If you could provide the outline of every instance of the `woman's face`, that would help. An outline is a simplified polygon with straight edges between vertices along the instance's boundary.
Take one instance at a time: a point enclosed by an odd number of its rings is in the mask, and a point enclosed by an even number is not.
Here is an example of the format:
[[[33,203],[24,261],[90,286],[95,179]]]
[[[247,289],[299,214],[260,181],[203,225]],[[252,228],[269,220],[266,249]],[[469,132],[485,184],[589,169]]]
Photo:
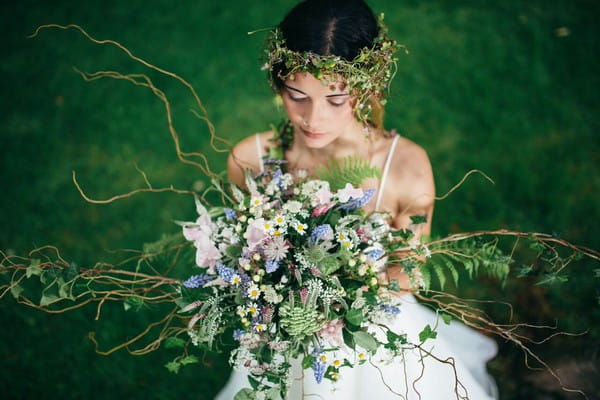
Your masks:
[[[352,98],[341,79],[325,85],[309,73],[297,73],[293,79],[286,79],[281,90],[281,95],[286,112],[297,133],[296,137],[300,136],[307,147],[316,148],[323,148],[344,134],[348,135],[361,128],[352,111]]]

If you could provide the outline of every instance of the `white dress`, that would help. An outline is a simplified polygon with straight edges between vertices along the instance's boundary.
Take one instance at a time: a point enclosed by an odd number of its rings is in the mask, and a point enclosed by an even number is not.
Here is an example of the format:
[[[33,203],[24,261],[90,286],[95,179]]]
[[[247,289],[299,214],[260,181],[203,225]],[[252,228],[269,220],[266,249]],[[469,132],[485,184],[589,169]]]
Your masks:
[[[398,305],[401,311],[389,326],[395,333],[405,333],[410,343],[419,343],[419,334],[426,325],[437,326],[437,338],[427,340],[422,347],[438,359],[415,350],[405,351],[403,359],[396,359],[391,362],[369,362],[350,368],[340,368],[340,380],[335,383],[324,378],[318,385],[310,369],[303,372],[298,359],[292,368],[293,382],[287,400],[321,399],[332,400],[382,400],[393,399],[416,400],[449,400],[453,399],[490,400],[499,398],[494,381],[487,372],[485,363],[497,354],[497,344],[491,339],[457,321],[452,321],[449,325],[445,324],[435,312],[417,302],[413,295],[408,294],[398,298]],[[217,396],[216,400],[231,400],[239,390],[249,386],[246,371],[233,371],[229,381]],[[390,163],[398,137],[396,136],[389,151],[379,188],[381,194]],[[438,360],[453,362],[454,368],[448,363],[443,363]],[[378,196],[375,210],[379,207],[380,197]],[[257,142],[258,151],[262,150]]]

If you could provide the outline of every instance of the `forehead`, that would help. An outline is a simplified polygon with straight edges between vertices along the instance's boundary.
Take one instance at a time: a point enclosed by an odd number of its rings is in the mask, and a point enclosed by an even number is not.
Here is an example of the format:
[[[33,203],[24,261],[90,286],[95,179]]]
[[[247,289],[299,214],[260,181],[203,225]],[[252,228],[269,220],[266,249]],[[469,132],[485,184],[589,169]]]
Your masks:
[[[320,80],[316,78],[311,74],[307,72],[301,72],[287,78],[284,82],[285,85],[300,90],[306,94],[317,95],[323,94],[324,95],[343,93],[346,88],[345,80],[339,76],[325,76],[323,80]]]

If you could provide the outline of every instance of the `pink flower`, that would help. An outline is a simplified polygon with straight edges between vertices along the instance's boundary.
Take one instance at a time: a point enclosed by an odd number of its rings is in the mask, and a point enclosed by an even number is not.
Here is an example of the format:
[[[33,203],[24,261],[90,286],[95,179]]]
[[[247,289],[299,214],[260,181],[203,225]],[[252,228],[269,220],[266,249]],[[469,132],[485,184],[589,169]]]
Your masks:
[[[363,190],[360,188],[355,188],[349,183],[347,183],[345,187],[337,191],[338,198],[341,203],[344,203],[350,200],[351,198],[356,199],[361,198],[363,195]]]
[[[208,273],[215,274],[215,267],[218,261],[220,261],[222,255],[215,245],[210,239],[207,235],[200,235],[198,239],[194,241],[194,245],[197,249],[196,254],[196,264],[201,267],[208,267]]]
[[[341,319],[334,319],[326,323],[321,330],[316,333],[323,339],[328,341],[332,344],[335,344],[339,346],[343,346],[343,338],[342,331],[344,324]]]
[[[314,217],[318,217],[323,215],[329,211],[335,204],[336,203],[328,203],[330,204],[325,204],[319,205],[314,208],[312,214],[310,214]]]
[[[308,289],[304,287],[299,290],[299,293],[302,305],[305,307],[308,296]]]
[[[254,250],[256,246],[262,243],[268,236],[263,227],[265,222],[264,218],[258,218],[251,223],[246,230],[248,247],[250,250]]]
[[[327,204],[332,199],[330,198],[334,195],[330,192],[329,188],[324,186],[319,189],[314,195],[314,197],[317,201],[316,203],[320,205]]]

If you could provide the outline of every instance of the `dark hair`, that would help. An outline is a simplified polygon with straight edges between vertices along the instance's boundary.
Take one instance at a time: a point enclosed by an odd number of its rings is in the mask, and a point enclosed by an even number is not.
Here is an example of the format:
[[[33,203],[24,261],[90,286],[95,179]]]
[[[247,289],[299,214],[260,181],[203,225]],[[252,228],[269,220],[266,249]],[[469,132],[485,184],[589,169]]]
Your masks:
[[[364,47],[373,47],[373,41],[379,33],[377,21],[370,7],[362,0],[305,0],[297,5],[288,13],[279,26],[288,49],[299,52],[312,52],[321,56],[334,55],[349,61],[353,60]],[[273,66],[271,72],[273,81],[280,89],[283,83],[280,76],[285,76],[285,66],[283,62]]]

